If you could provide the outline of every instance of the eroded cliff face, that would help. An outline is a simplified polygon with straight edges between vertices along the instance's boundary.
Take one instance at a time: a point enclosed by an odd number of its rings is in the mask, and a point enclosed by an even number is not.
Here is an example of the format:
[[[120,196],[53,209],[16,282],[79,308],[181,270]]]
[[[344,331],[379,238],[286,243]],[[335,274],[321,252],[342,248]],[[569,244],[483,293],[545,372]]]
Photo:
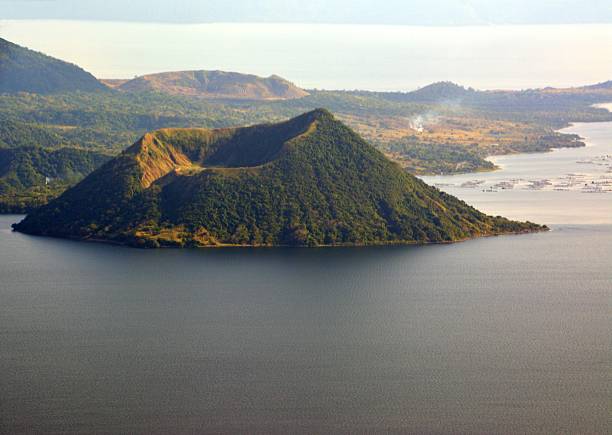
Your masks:
[[[147,188],[156,181],[171,172],[184,168],[188,168],[193,166],[191,160],[183,153],[170,144],[163,143],[153,133],[146,133],[139,141],[134,148],[134,155],[142,171],[141,182],[142,187]]]

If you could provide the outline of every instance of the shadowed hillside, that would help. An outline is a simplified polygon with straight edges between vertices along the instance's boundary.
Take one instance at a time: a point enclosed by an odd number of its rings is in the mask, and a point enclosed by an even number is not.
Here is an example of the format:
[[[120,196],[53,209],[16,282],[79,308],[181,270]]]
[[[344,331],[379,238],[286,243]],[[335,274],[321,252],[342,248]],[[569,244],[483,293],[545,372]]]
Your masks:
[[[91,92],[109,89],[97,80],[94,76],[77,66],[22,47],[0,38],[0,93],[8,93],[25,92],[47,94],[52,93],[76,91],[84,91]]]
[[[0,213],[22,213],[43,204],[63,191],[72,184],[80,180],[108,160],[110,156],[101,153],[70,148],[63,148],[55,150],[50,150],[34,146],[0,149]]]

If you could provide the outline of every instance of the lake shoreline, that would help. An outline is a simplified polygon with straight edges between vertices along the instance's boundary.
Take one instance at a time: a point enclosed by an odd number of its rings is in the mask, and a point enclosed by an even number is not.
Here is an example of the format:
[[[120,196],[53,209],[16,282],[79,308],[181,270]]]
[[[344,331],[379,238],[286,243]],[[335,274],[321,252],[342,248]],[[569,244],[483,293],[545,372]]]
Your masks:
[[[466,242],[479,239],[508,236],[514,236],[548,232],[552,229],[545,225],[541,225],[541,228],[526,229],[519,231],[512,231],[478,235],[450,241],[397,241],[369,243],[349,243],[311,246],[303,245],[264,245],[230,244],[202,245],[194,246],[162,245],[155,247],[133,244],[109,239],[93,238],[80,238],[28,233],[11,228],[12,232],[19,233],[28,236],[39,238],[49,238],[59,240],[67,240],[72,242],[98,244],[117,246],[134,249],[148,250],[171,249],[169,250],[232,249],[272,249],[279,248],[302,249],[309,249],[360,248],[394,246],[418,246],[449,245]],[[18,224],[15,222],[12,227]]]
[[[479,168],[473,171],[463,171],[444,173],[433,173],[423,172],[416,176],[420,177],[449,176],[495,172],[504,169],[497,165],[494,159],[498,157],[514,156],[552,153],[557,150],[577,148],[584,148],[590,146],[586,138],[579,136],[579,145],[573,146],[552,147],[545,150],[537,151],[513,151],[496,154],[491,154],[484,157],[484,159],[496,166],[492,168]],[[611,122],[609,121],[568,121],[561,127],[555,130],[556,133],[571,135],[573,133],[564,133],[563,130],[567,130],[577,124],[587,124],[592,123]],[[592,105],[591,107],[605,109],[612,114],[612,102],[608,103],[597,103]]]
[[[515,220],[528,220],[553,225],[580,223],[597,224],[611,224],[612,206],[605,195],[610,195],[610,188],[612,169],[612,122],[606,122],[570,122],[568,127],[558,131],[562,133],[576,134],[584,139],[586,146],[578,148],[555,148],[547,153],[524,153],[491,157],[489,161],[498,166],[499,170],[476,174],[472,173],[459,175],[421,177],[425,182],[459,198],[488,214],[499,214]],[[610,110],[612,104],[597,105]]]

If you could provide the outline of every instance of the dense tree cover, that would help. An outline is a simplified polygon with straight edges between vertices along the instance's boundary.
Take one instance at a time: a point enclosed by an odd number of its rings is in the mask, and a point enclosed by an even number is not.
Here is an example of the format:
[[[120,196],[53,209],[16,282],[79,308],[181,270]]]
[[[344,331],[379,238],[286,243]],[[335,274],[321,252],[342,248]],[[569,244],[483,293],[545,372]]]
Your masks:
[[[483,159],[489,155],[516,152],[545,151],[553,147],[580,145],[570,137],[555,134],[554,130],[572,121],[597,121],[612,120],[612,113],[591,107],[592,103],[606,100],[609,90],[606,86],[565,92],[549,90],[517,92],[483,92],[464,89],[456,85],[446,83],[427,87],[415,93],[383,93],[352,91],[309,91],[310,95],[299,99],[283,101],[224,101],[185,96],[172,96],[159,93],[84,92],[0,94],[0,147],[40,146],[52,149],[71,147],[107,153],[119,153],[147,131],[172,127],[193,127],[216,128],[279,121],[319,107],[326,107],[359,131],[378,148],[395,156],[412,172],[422,174],[460,172],[491,169],[491,165]],[[416,135],[409,128],[410,120],[424,114],[432,114],[439,119],[464,120],[468,131],[475,120],[481,125],[485,136],[476,135],[473,141],[461,142],[452,125],[440,135]],[[495,133],[495,125],[500,122],[512,123],[513,137],[502,141]],[[25,191],[14,191],[21,196],[17,202],[24,203]],[[32,191],[38,204],[43,196]]]
[[[119,156],[106,164],[55,200],[33,212],[15,228],[26,233],[119,242],[137,246],[277,245],[310,245],[449,242],[476,236],[539,230],[544,228],[534,224],[514,222],[500,217],[487,216],[455,198],[427,185],[404,171],[325,110],[315,110],[283,123],[217,131],[197,130],[164,130],[147,135]]]
[[[463,172],[467,173],[484,170],[491,170],[495,169],[495,165],[485,159],[472,149],[450,144],[435,144],[423,143],[418,140],[418,137],[413,136],[394,141],[388,144],[388,150],[392,153],[396,153],[400,155],[405,167],[409,172],[419,174],[427,173],[442,174],[447,174]]]
[[[523,136],[514,134],[510,137],[502,137],[502,132],[488,133],[495,136],[500,140],[494,141],[473,142],[461,144],[443,143],[430,139],[426,140],[420,135],[414,134],[393,140],[379,146],[392,156],[399,160],[408,171],[414,174],[447,174],[486,171],[495,169],[495,165],[485,158],[489,156],[515,153],[544,152],[548,151],[552,148],[580,147],[585,145],[576,134],[561,134],[555,132]]]
[[[50,150],[39,147],[31,146],[25,147],[0,149],[0,212],[23,212],[45,203],[50,199],[56,196],[72,184],[78,181],[109,159],[109,155],[100,153],[69,148],[63,148],[56,150]]]
[[[93,93],[79,92],[49,95],[30,94],[0,95],[0,116],[31,124],[37,124],[44,128],[55,128],[56,133],[65,135],[71,133],[75,138],[83,129],[120,136],[124,132],[132,135],[131,143],[146,131],[170,127],[192,127],[215,128],[278,121],[320,107],[325,107],[334,112],[363,115],[369,114],[390,115],[394,114],[411,115],[427,109],[421,105],[393,103],[375,96],[366,97],[345,92],[313,91],[311,95],[297,100],[275,101],[218,101],[186,96],[173,96],[160,93],[144,93],[130,94],[117,92],[105,93]],[[55,127],[73,127],[61,134]],[[125,147],[130,143],[115,143],[108,146]],[[107,146],[103,140],[98,145]]]
[[[612,119],[612,115],[605,110],[592,108],[593,97],[587,101],[559,96],[562,101],[568,100],[572,103],[558,105],[554,102],[545,110],[529,105],[519,108],[502,104],[492,107],[480,108],[474,103],[444,100],[436,102],[420,103],[394,98],[392,93],[383,94],[368,92],[310,91],[311,95],[301,99],[284,101],[215,101],[194,97],[165,95],[156,93],[126,94],[116,92],[104,93],[89,93],[81,92],[47,95],[30,94],[0,95],[0,121],[8,120],[14,123],[10,130],[11,142],[14,146],[32,145],[33,128],[39,136],[43,131],[50,137],[36,144],[46,146],[59,143],[82,147],[112,149],[119,152],[147,131],[170,127],[194,127],[213,128],[278,121],[322,106],[348,119],[355,118],[354,127],[363,120],[373,120],[384,126],[388,118],[395,117],[409,118],[424,113],[434,113],[438,116],[461,116],[494,120],[507,120],[539,126],[543,134],[548,134],[571,121],[602,121]]]
[[[91,91],[104,91],[108,89],[92,75],[77,66],[22,47],[0,38],[0,92],[14,93],[19,92],[52,93],[78,90]]]
[[[14,147],[40,146],[47,147],[55,147],[61,145],[64,140],[61,135],[51,129],[35,124],[26,123],[6,118],[0,118],[0,140],[5,146]]]

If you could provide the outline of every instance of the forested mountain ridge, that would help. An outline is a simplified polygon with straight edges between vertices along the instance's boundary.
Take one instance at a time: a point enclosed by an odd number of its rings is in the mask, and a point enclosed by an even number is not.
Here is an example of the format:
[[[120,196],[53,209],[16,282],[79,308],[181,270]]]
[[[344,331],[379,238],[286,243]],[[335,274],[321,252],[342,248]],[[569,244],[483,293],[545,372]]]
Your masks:
[[[15,44],[0,38],[0,93],[10,93],[25,92],[45,94],[53,93],[77,91],[96,92],[108,90],[106,86],[97,80],[94,76],[77,66]]]
[[[408,174],[325,110],[319,109],[280,123],[217,130],[199,129],[166,129],[148,133],[119,156],[113,159],[55,200],[29,214],[15,229],[27,233],[81,239],[92,239],[146,247],[173,246],[212,246],[335,245],[450,242],[478,236],[534,231],[546,229],[536,224],[515,222],[499,217],[488,216]]]

